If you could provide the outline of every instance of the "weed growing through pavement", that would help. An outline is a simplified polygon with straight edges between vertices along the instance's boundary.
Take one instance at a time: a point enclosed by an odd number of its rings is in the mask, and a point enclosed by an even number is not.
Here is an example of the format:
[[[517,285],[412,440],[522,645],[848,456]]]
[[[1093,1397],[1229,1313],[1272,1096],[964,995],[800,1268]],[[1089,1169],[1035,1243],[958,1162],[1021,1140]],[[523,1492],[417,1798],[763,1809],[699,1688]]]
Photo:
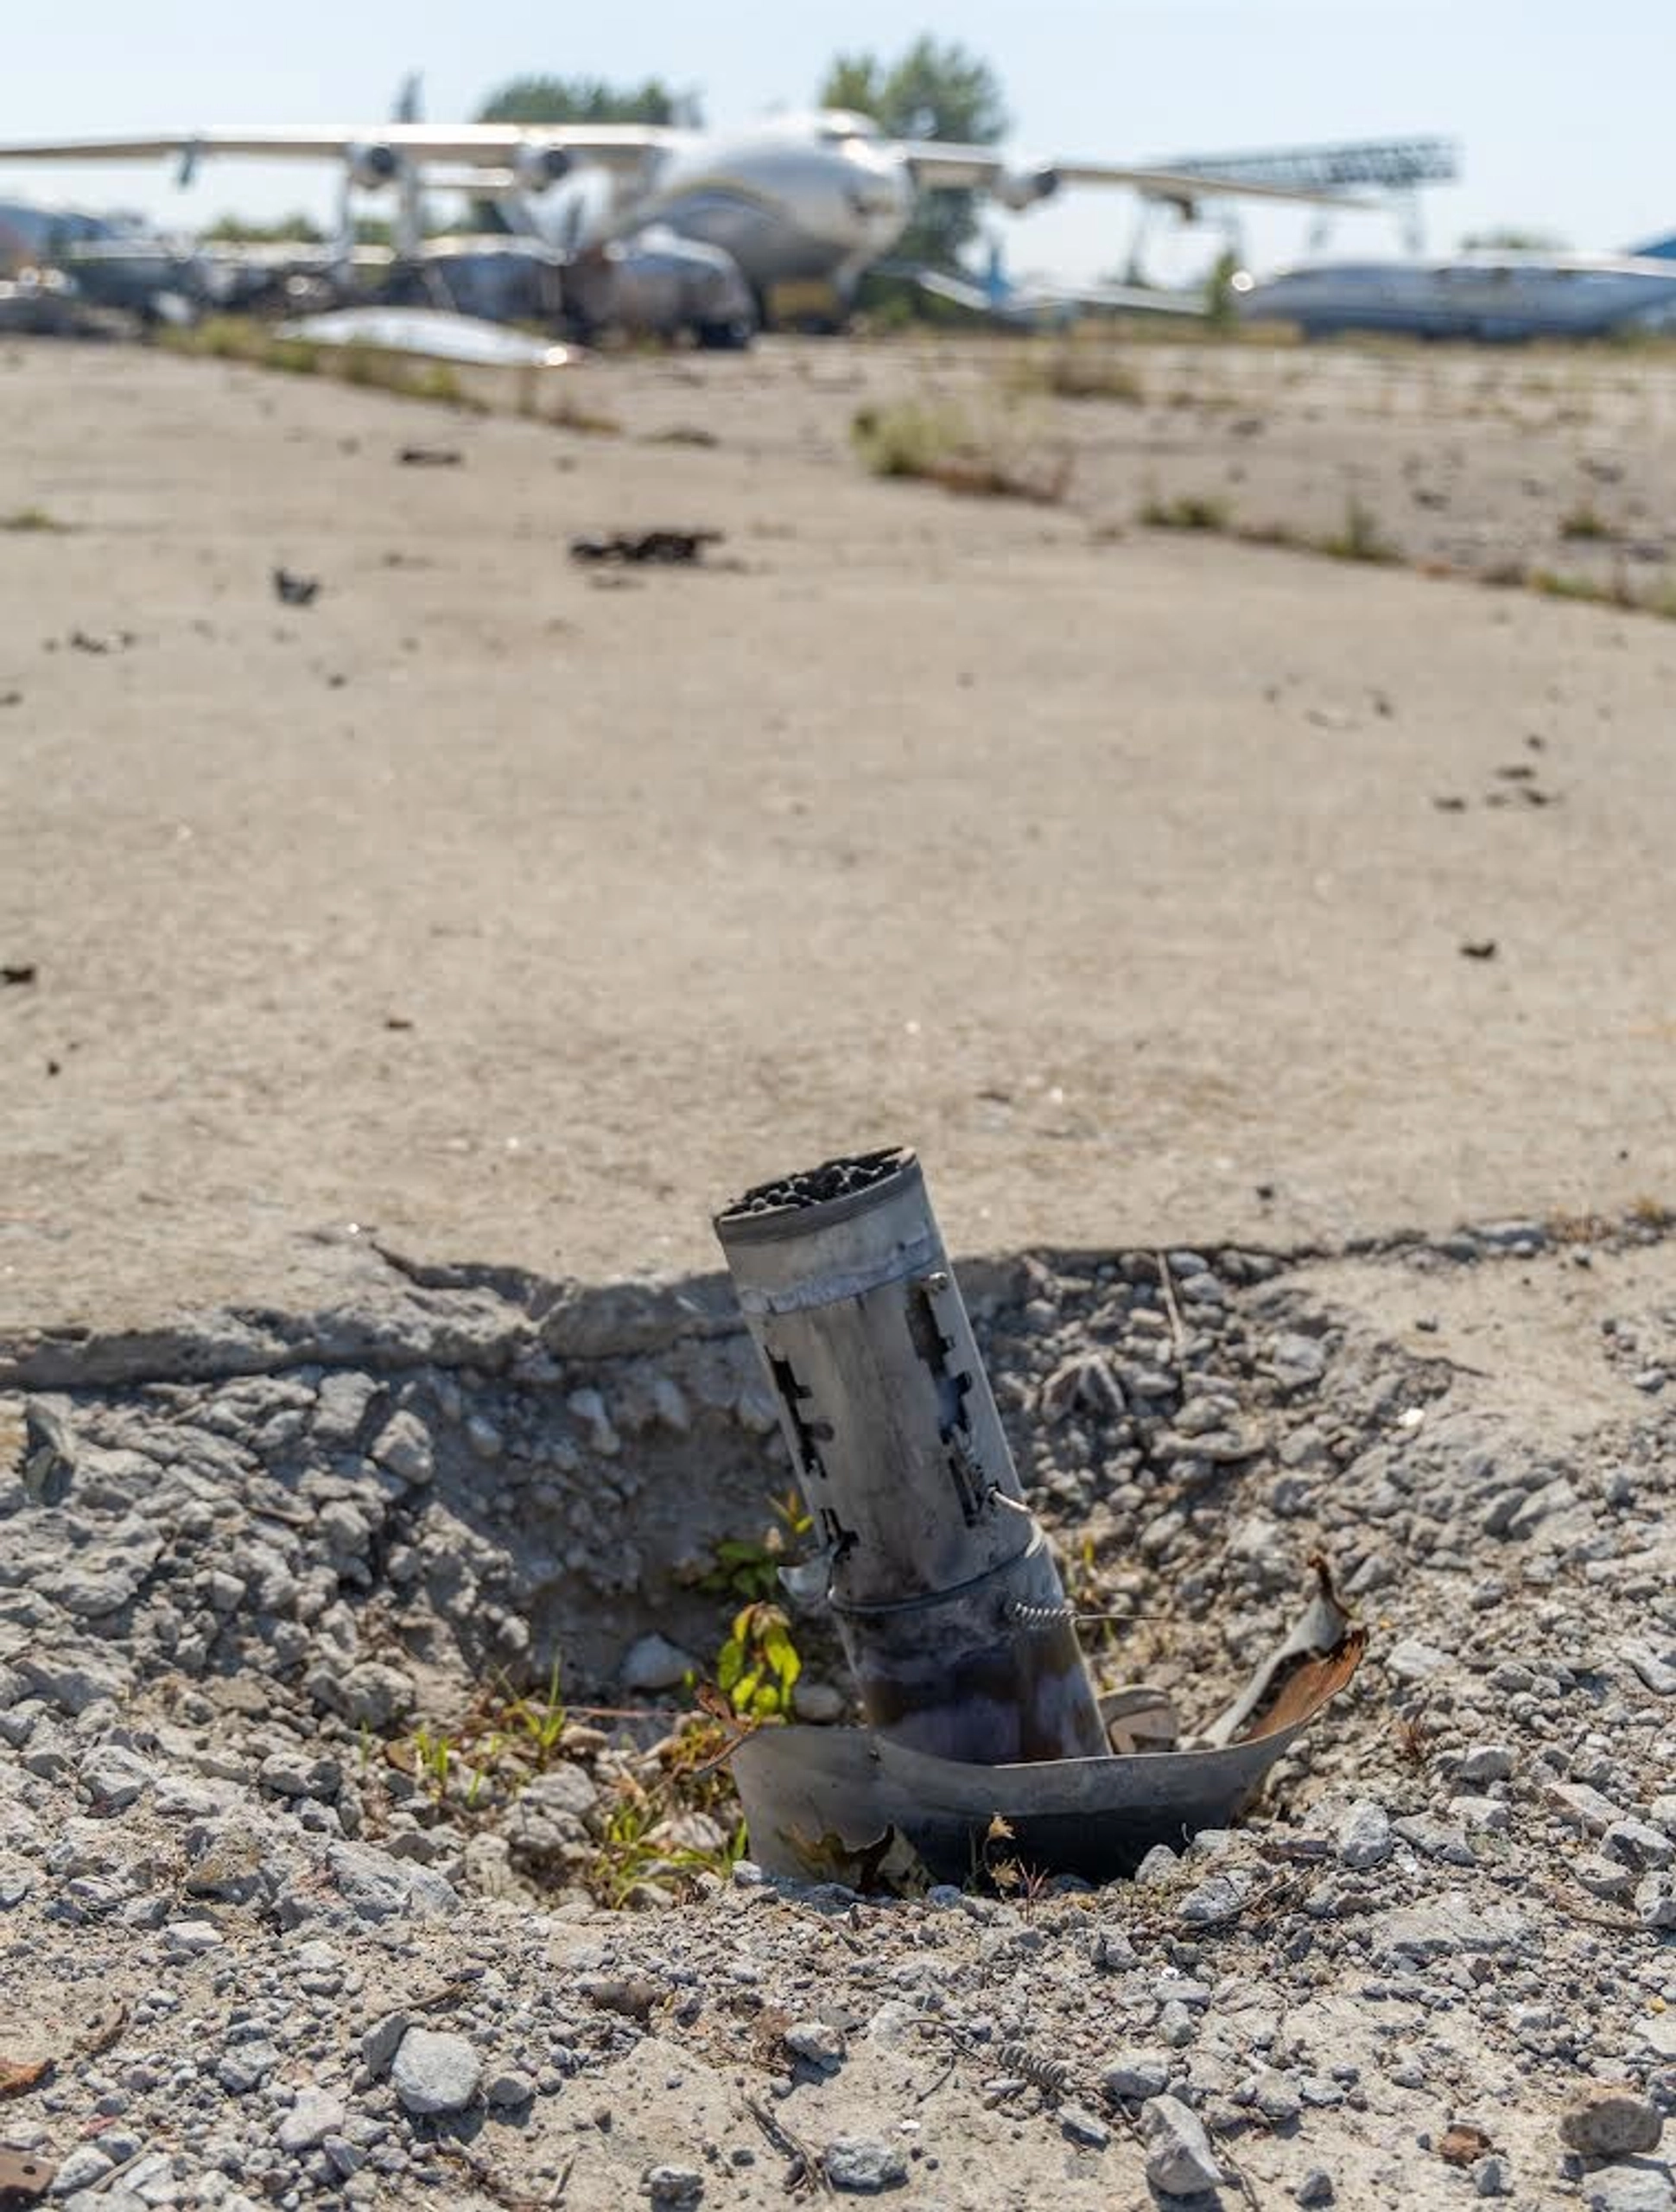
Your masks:
[[[227,360],[289,373],[334,375],[350,385],[388,391],[397,395],[476,410],[481,404],[467,396],[456,371],[447,363],[419,359],[359,342],[339,347],[279,334],[255,318],[222,315],[207,317],[190,327],[162,327],[153,334],[152,342],[168,351],[190,357]]]
[[[1146,404],[1146,385],[1119,347],[1109,340],[1074,335],[1057,342],[1046,352],[1032,350],[1020,355],[1007,373],[1006,385],[1013,391],[1041,393],[1073,401],[1102,400],[1138,406]]]
[[[1319,540],[1316,549],[1331,558],[1357,562],[1389,564],[1402,561],[1401,549],[1383,535],[1375,515],[1361,499],[1353,495],[1347,499],[1342,528]]]
[[[851,439],[866,467],[880,478],[930,481],[952,493],[975,497],[1007,497],[1049,505],[1061,503],[1069,489],[1073,463],[1068,449],[1044,442],[1018,412],[1005,407],[977,416],[951,404],[910,399],[860,410],[852,420]]]
[[[0,531],[10,533],[41,533],[55,534],[67,532],[70,527],[40,506],[29,506],[16,510],[0,517]]]
[[[1181,494],[1169,499],[1150,497],[1141,508],[1138,518],[1146,527],[1187,532],[1227,533],[1232,529],[1232,512],[1228,501],[1214,494]]]
[[[1616,534],[1610,524],[1589,499],[1584,499],[1566,512],[1560,519],[1559,529],[1562,538],[1573,541],[1611,542]]]

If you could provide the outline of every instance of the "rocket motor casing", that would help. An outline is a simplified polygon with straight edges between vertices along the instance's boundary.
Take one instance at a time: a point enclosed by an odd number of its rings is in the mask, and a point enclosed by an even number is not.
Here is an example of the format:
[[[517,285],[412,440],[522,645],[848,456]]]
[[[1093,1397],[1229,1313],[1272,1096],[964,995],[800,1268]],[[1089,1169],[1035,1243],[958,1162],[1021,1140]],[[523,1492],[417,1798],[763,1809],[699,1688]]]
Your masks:
[[[1027,1507],[914,1154],[897,1149],[840,1160],[755,1188],[715,1219],[745,1318],[768,1368],[788,1445],[828,1571],[828,1594],[869,1721],[902,1741],[947,1758],[984,1764],[1103,1755],[1108,1749],[1056,1567]]]

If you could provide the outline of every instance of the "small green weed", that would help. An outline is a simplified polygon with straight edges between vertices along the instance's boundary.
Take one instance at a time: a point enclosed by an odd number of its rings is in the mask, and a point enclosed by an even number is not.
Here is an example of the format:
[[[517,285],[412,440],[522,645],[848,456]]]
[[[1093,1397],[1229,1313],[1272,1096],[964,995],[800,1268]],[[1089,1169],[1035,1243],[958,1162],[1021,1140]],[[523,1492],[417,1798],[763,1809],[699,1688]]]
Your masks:
[[[1631,609],[1639,605],[1622,570],[1607,578],[1580,573],[1534,569],[1528,572],[1527,581],[1529,588],[1545,596]]]
[[[1584,499],[1560,518],[1559,527],[1560,537],[1565,540],[1585,542],[1610,542],[1617,536],[1612,525],[1589,500]]]
[[[1320,539],[1317,550],[1330,557],[1342,560],[1384,564],[1398,563],[1403,558],[1401,549],[1384,535],[1375,514],[1358,498],[1353,495],[1346,500],[1343,522],[1339,531]]]
[[[14,533],[65,533],[71,528],[40,506],[27,506],[0,516],[0,531]]]
[[[757,1720],[784,1719],[790,1713],[793,1689],[803,1669],[784,1611],[776,1605],[759,1600],[740,1610],[717,1656],[716,1682],[737,1715]]]
[[[1228,501],[1214,494],[1182,494],[1168,500],[1151,497],[1141,507],[1137,519],[1146,527],[1178,531],[1222,533],[1232,528],[1232,511]]]
[[[795,1490],[789,1489],[783,1497],[767,1501],[775,1518],[759,1539],[727,1538],[714,1546],[711,1567],[696,1577],[694,1586],[705,1593],[725,1597],[740,1605],[775,1599],[780,1593],[779,1570],[784,1561],[787,1540],[802,1540],[813,1527],[810,1516]]]

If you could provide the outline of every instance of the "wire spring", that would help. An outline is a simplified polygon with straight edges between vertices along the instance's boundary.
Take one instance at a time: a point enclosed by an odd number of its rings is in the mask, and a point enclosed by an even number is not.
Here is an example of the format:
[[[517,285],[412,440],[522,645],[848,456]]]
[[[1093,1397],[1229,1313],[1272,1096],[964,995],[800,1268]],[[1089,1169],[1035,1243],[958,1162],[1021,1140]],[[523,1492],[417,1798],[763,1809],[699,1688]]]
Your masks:
[[[1070,2083],[1070,2068],[1064,2063],[1040,2056],[1021,2043],[1011,2042],[1001,2044],[998,2055],[1000,2062],[1009,2072],[1024,2079],[1048,2097],[1062,2096]]]
[[[1109,1623],[1121,1624],[1160,1619],[1165,1616],[1136,1611],[1082,1611],[1066,1603],[1057,1606],[1032,1605],[1015,1601],[1008,1608],[1008,1618],[1028,1630],[1042,1630],[1063,1625],[1076,1627]]]
[[[1034,1605],[1015,1601],[1009,1607],[1009,1617],[1020,1625],[1029,1629],[1044,1629],[1062,1625],[1075,1625],[1079,1617],[1073,1607],[1067,1604],[1054,1605]]]

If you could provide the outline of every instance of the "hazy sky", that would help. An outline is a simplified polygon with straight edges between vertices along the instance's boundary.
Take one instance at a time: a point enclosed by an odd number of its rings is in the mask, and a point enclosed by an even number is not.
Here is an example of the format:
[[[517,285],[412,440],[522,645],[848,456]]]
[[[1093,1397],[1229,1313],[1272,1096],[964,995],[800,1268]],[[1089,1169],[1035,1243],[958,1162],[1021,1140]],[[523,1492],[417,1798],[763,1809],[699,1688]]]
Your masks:
[[[384,116],[403,73],[422,69],[429,117],[467,117],[497,82],[526,70],[634,80],[650,73],[700,92],[710,123],[746,122],[777,106],[807,105],[835,50],[896,52],[920,29],[960,41],[993,62],[1004,83],[1021,152],[1127,160],[1367,135],[1443,132],[1463,143],[1466,181],[1430,199],[1430,243],[1451,247],[1465,231],[1509,225],[1558,232],[1576,245],[1610,246],[1676,227],[1676,163],[1668,157],[1676,9],[1664,0],[1006,0],[903,7],[877,0],[775,10],[721,1],[576,9],[515,1],[448,11],[383,0],[289,0],[283,9],[231,10],[223,0],[79,0],[60,10],[15,2],[4,13],[0,138],[263,122],[357,122]],[[51,171],[0,167],[0,194],[141,207],[181,228],[230,208],[270,216],[300,205],[324,213],[333,195],[323,172],[206,162],[197,185],[181,193],[164,164]],[[1135,218],[1128,196],[1084,189],[1006,226],[1010,265],[1084,277],[1122,263]],[[1246,231],[1255,260],[1302,251],[1309,219],[1264,213]],[[1383,219],[1343,222],[1334,244],[1386,251],[1396,235]]]

